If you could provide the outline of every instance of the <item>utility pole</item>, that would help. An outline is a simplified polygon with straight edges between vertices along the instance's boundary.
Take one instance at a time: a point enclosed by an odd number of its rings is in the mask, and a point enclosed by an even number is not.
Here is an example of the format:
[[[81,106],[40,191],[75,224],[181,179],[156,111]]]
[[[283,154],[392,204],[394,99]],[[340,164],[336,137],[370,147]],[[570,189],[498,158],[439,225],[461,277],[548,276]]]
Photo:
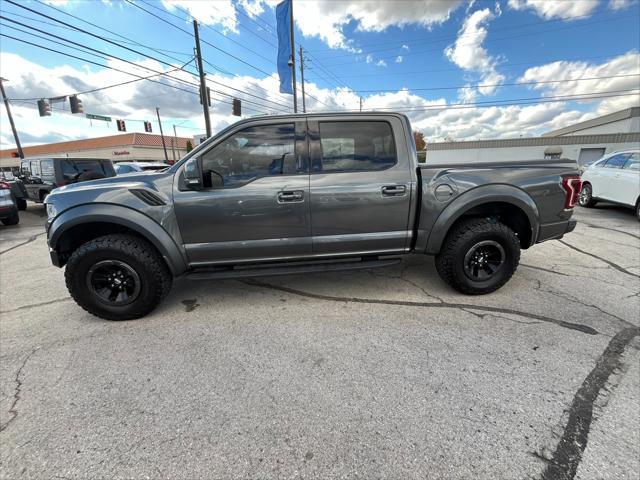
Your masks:
[[[363,98],[361,97],[359,98],[360,108],[360,112],[362,112],[363,100]]]
[[[174,135],[175,140],[176,138],[176,143],[177,155],[178,161],[180,158],[179,147],[177,144],[177,139],[176,126],[174,123],[173,127]]]
[[[292,75],[293,91],[294,113],[297,113],[297,95],[296,72],[295,49],[294,25],[293,4],[293,0],[291,0],[290,5],[290,28],[291,50]]]
[[[212,135],[207,94],[206,88],[205,75],[202,59],[199,35],[198,24],[195,18],[193,21],[196,50],[196,54],[200,80],[200,94],[204,112],[206,132],[206,137],[208,138]]]
[[[165,159],[168,164],[168,157],[163,131],[162,125],[159,113],[159,109],[160,108],[156,107],[157,116],[161,135],[162,143],[163,146]]]
[[[18,135],[14,122],[10,108],[10,105],[4,89],[3,82],[7,80],[1,77],[0,78],[0,88],[4,102],[7,112],[10,124],[14,137],[16,145],[20,159],[24,159],[24,154]]]
[[[300,65],[301,77],[302,97],[302,101],[303,113],[306,113],[305,87],[304,74],[304,65],[303,50],[302,46],[300,46],[299,51],[299,57]]]

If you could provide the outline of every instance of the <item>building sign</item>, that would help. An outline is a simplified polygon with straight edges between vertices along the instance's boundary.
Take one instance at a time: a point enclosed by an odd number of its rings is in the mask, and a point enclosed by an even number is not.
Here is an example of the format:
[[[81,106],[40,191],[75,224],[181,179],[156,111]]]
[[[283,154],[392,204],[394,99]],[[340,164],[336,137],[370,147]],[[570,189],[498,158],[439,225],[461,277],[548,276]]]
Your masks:
[[[122,150],[118,151],[114,151],[113,150],[112,155],[116,156],[129,155],[130,155],[130,152],[127,150]]]

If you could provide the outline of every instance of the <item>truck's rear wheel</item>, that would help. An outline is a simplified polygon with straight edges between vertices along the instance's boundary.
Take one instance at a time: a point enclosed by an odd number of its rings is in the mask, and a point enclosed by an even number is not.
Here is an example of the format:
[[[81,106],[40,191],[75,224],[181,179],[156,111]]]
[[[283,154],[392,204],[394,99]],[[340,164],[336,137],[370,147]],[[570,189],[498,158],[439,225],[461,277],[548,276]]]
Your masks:
[[[16,199],[16,202],[18,210],[23,211],[27,209],[27,200],[23,198],[20,198]]]
[[[66,266],[65,277],[68,290],[79,305],[93,315],[110,320],[128,320],[142,317],[152,311],[171,289],[172,277],[164,261],[151,244],[141,238],[124,234],[115,234],[97,238],[82,245],[71,255]]]
[[[473,295],[490,293],[500,288],[510,279],[518,266],[520,255],[520,244],[515,232],[502,223],[488,219],[475,219],[463,220],[448,233],[441,251],[436,257],[436,267],[439,274],[444,281],[460,292]]]

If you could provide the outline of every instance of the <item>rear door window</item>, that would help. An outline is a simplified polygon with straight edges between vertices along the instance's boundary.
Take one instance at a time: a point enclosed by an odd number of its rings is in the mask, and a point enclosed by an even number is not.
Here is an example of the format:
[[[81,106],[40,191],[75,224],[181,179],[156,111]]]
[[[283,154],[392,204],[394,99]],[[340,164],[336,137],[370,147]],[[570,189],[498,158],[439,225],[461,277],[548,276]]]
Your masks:
[[[640,170],[640,154],[638,153],[632,153],[627,159],[627,160],[623,167],[624,169],[637,171]]]
[[[622,167],[625,163],[627,159],[627,154],[618,154],[609,158],[604,166],[606,168],[618,168],[616,169],[622,168]]]
[[[331,172],[374,171],[382,170],[392,167],[397,162],[396,149],[392,129],[389,123],[381,121],[347,121],[343,122],[319,122],[321,148],[322,152],[321,165],[314,165],[314,171]]]

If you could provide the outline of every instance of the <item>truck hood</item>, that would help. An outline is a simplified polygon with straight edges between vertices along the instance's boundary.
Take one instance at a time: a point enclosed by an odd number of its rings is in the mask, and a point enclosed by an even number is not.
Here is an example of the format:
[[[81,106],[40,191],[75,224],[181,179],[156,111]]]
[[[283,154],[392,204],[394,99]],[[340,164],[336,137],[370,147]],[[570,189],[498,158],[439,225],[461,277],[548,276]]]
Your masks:
[[[155,198],[159,200],[158,204],[171,205],[172,187],[174,173],[170,172],[139,172],[141,173],[122,176],[118,176],[72,184],[54,189],[47,197],[45,203],[54,206],[51,210],[59,214],[71,208],[92,203],[102,203],[117,205],[144,211],[151,206],[140,199],[140,191],[145,191],[152,194]]]

